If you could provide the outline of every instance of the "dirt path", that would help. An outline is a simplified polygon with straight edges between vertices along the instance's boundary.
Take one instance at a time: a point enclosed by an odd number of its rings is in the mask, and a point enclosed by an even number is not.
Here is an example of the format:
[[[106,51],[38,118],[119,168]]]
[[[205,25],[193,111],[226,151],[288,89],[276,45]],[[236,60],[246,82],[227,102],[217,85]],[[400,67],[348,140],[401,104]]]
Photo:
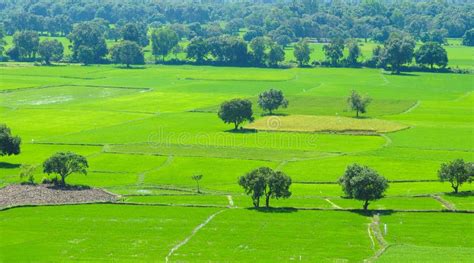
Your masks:
[[[412,111],[416,108],[420,106],[421,103],[422,102],[418,100],[415,104],[400,114],[406,114]]]
[[[229,203],[229,207],[234,207],[234,203],[231,195],[227,195],[227,198]]]
[[[383,234],[380,228],[380,219],[378,214],[372,217],[372,221],[373,222],[369,223],[368,230],[369,238],[371,239],[373,248],[374,249],[376,248],[374,240],[374,236],[377,242],[379,249],[376,251],[374,256],[370,258],[365,260],[365,262],[375,262],[386,250],[389,246],[389,245],[386,241],[383,236]]]
[[[432,195],[432,199],[433,198],[437,201],[444,207],[448,210],[452,211],[456,211],[455,205],[444,199],[441,196],[437,195]]]
[[[225,209],[224,209],[216,212],[211,215],[202,223],[195,228],[193,230],[189,236],[188,236],[182,241],[173,247],[169,252],[165,258],[165,262],[168,262],[170,257],[181,247],[187,243],[188,243],[191,238],[202,228],[208,224],[214,217],[223,212],[227,210]]]
[[[157,171],[169,165],[173,162],[174,157],[171,155],[170,155],[165,162],[164,162],[157,167],[154,168],[146,171],[144,171],[138,174],[137,181],[137,185],[140,185],[144,183],[145,176],[149,173],[152,172]]]
[[[331,204],[332,207],[337,209],[341,209],[343,208],[339,206],[328,199],[327,198],[323,200],[327,201],[330,205]]]

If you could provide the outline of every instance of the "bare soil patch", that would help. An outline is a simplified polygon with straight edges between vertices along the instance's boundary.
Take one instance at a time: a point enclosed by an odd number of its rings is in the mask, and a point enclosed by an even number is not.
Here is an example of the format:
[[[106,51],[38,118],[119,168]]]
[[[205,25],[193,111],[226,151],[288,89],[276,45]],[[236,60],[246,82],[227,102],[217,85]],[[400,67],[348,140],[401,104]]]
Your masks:
[[[57,188],[51,185],[10,185],[0,189],[0,208],[21,205],[31,205],[54,204],[71,204],[80,203],[103,202],[113,202],[117,200],[117,196],[100,189],[93,189],[69,188],[67,189]]]

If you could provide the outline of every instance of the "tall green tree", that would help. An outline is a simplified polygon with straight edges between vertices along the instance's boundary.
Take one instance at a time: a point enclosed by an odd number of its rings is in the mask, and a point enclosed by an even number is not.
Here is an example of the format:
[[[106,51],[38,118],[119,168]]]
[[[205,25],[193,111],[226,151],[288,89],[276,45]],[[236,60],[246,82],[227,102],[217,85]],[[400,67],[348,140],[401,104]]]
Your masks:
[[[115,63],[125,64],[128,69],[131,64],[144,64],[144,56],[140,46],[135,42],[124,40],[114,46],[111,50],[111,57]]]
[[[357,42],[356,41],[352,41],[348,43],[348,47],[349,53],[347,57],[347,62],[349,65],[350,66],[356,66],[359,64],[358,60],[361,54],[361,50]]]
[[[194,59],[197,63],[202,64],[209,53],[210,52],[208,46],[207,41],[200,37],[194,37],[189,44],[186,49],[186,57],[189,59]]]
[[[226,123],[234,123],[234,130],[238,130],[239,126],[246,121],[252,122],[254,119],[253,117],[252,104],[249,100],[245,99],[240,99],[236,98],[238,99],[233,99],[229,101],[222,103],[218,112],[218,116]]]
[[[443,68],[447,66],[448,62],[448,58],[446,50],[438,43],[434,42],[427,42],[420,47],[415,53],[415,59],[418,64],[425,65],[429,65],[432,70],[435,64],[436,65]]]
[[[367,97],[362,97],[357,91],[353,90],[351,93],[351,95],[347,98],[347,102],[351,110],[356,111],[356,117],[359,117],[359,113],[366,113],[368,104],[371,102],[371,98]]]
[[[284,96],[282,90],[270,89],[259,94],[258,101],[259,106],[265,111],[268,111],[270,115],[273,114],[273,111],[276,110],[281,107],[286,108],[288,105],[288,101]]]
[[[67,185],[65,180],[70,174],[77,173],[86,175],[87,173],[88,164],[87,159],[83,156],[76,154],[72,152],[58,152],[50,157],[44,161],[43,166],[43,172],[48,174],[56,174],[60,175],[61,179],[61,185],[63,186]]]
[[[2,57],[4,53],[6,44],[7,44],[4,38],[5,38],[5,32],[3,24],[0,24],[0,57]]]
[[[274,43],[270,45],[270,49],[268,53],[268,63],[270,67],[274,67],[278,66],[279,63],[285,60],[285,53],[282,47],[276,43]]]
[[[403,36],[398,34],[392,34],[389,39],[384,45],[384,60],[387,61],[387,64],[391,65],[392,71],[396,73],[396,74],[400,74],[400,71],[403,64],[412,62],[415,46],[415,42],[412,37],[404,35]]]
[[[83,22],[75,25],[72,31],[68,36],[69,39],[72,43],[73,58],[85,64],[88,64],[94,62],[100,62],[105,55],[107,55],[108,51],[103,31],[102,26],[94,22]]]
[[[379,175],[376,171],[366,166],[362,166],[357,164],[352,165],[348,166],[343,176],[339,179],[339,183],[347,197],[355,199],[364,201],[363,208],[365,210],[367,210],[370,201],[375,200],[382,198],[384,193],[388,187],[388,181],[384,177]]]
[[[13,42],[14,48],[18,49],[19,58],[23,59],[26,58],[28,59],[35,58],[38,50],[39,42],[39,36],[37,32],[29,30],[26,31],[16,32],[13,37]]]
[[[4,124],[0,124],[0,156],[9,155],[16,155],[20,154],[20,150],[21,138],[17,136],[13,136],[9,127],[8,127]]]
[[[472,29],[467,30],[463,36],[462,40],[462,44],[466,46],[474,46],[474,28],[470,28]]]
[[[121,31],[122,39],[127,41],[131,41],[136,43],[142,47],[146,47],[149,43],[147,35],[147,28],[146,26],[142,26],[136,23],[127,23],[122,27],[120,31]]]
[[[258,65],[262,65],[266,62],[266,57],[267,41],[264,37],[255,37],[250,43],[250,49],[251,47],[253,57],[255,61]]]
[[[240,186],[244,188],[246,194],[251,196],[254,207],[260,207],[260,198],[265,197],[265,206],[268,208],[270,205],[270,199],[273,198],[277,199],[282,198],[287,198],[291,196],[289,189],[292,183],[292,179],[282,172],[278,171],[275,171],[268,167],[260,167],[248,173],[244,176],[240,177],[238,182]]]
[[[326,57],[330,62],[331,66],[338,66],[341,59],[343,57],[344,43],[342,39],[334,39],[328,44],[323,46],[323,50]]]
[[[165,58],[171,51],[179,42],[179,37],[177,33],[171,29],[166,27],[154,30],[151,35],[152,47],[152,53],[155,57],[155,61],[158,56],[162,56],[162,61],[165,61]]]
[[[38,52],[41,57],[47,65],[51,65],[51,61],[58,61],[62,59],[64,51],[64,48],[61,42],[55,39],[51,40],[45,39],[41,41],[39,45]]]
[[[305,65],[309,62],[310,58],[311,49],[310,49],[309,45],[306,40],[300,40],[294,47],[294,55],[300,67],[301,66]]]
[[[467,182],[471,182],[474,178],[474,168],[473,170],[474,164],[466,162],[462,159],[457,159],[447,163],[443,163],[440,168],[438,172],[438,176],[441,182],[447,181],[451,183],[451,186],[454,191],[454,193],[458,193],[459,187],[463,184]]]

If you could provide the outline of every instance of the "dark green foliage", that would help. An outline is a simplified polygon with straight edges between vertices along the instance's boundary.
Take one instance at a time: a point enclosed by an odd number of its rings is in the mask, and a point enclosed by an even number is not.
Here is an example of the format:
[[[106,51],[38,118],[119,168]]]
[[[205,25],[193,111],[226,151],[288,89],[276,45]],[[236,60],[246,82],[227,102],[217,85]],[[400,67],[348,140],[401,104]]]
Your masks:
[[[136,23],[126,23],[121,29],[121,33],[123,40],[131,41],[136,43],[142,47],[147,46],[149,42],[148,40],[147,33],[147,27]]]
[[[36,54],[38,50],[39,42],[39,37],[37,33],[38,32],[31,31],[30,30],[26,31],[16,32],[13,37],[13,44],[18,53],[18,58],[21,59],[28,59],[35,58]]]
[[[41,41],[39,45],[38,52],[41,57],[47,65],[49,65],[51,61],[58,61],[62,59],[64,51],[64,47],[63,47],[62,43],[55,39],[51,40],[46,39]]]
[[[257,65],[262,65],[265,63],[266,57],[266,53],[265,53],[267,46],[267,40],[263,37],[255,37],[250,43],[250,47],[252,51],[253,58]]]
[[[401,68],[403,64],[412,62],[414,50],[416,42],[409,36],[403,35],[393,34],[385,44],[384,47],[384,59],[387,63],[387,64],[391,65],[392,71],[399,75]]]
[[[474,28],[470,28],[472,29],[467,30],[464,35],[462,39],[462,44],[466,46],[474,46]]]
[[[74,173],[78,173],[86,175],[87,173],[88,163],[85,157],[71,152],[58,152],[43,162],[43,172],[48,174],[48,175],[52,173],[60,175],[61,179],[61,183],[64,187],[66,184],[65,180],[67,176]]]
[[[356,199],[364,201],[363,210],[367,210],[370,201],[375,200],[382,198],[384,193],[388,187],[388,183],[386,179],[378,174],[376,171],[366,166],[362,166],[357,164],[353,164],[348,166],[343,176],[339,180],[339,184],[341,185],[342,189],[347,197]]]
[[[366,109],[368,105],[371,101],[371,98],[367,97],[362,97],[357,91],[353,90],[347,100],[347,102],[351,110],[356,111],[356,117],[359,117],[359,113],[366,113]]]
[[[260,107],[261,108],[265,111],[268,111],[270,115],[271,114],[273,113],[273,110],[277,110],[280,107],[286,108],[288,106],[288,102],[285,98],[282,91],[280,90],[271,89],[269,90],[262,92],[264,93],[259,94],[258,103]]]
[[[74,26],[73,30],[68,37],[72,43],[73,58],[85,64],[89,64],[95,62],[100,62],[101,60],[108,52],[104,36],[104,31],[103,27],[99,23],[93,22],[82,22]]]
[[[474,163],[466,162],[462,159],[457,159],[447,163],[443,163],[439,171],[438,172],[438,176],[441,182],[445,182],[446,181],[450,182],[453,189],[456,194],[460,186],[466,182],[471,182],[474,178]]]
[[[234,130],[237,130],[242,123],[246,121],[252,122],[254,119],[253,117],[252,104],[249,100],[245,99],[233,99],[222,103],[218,112],[218,116],[226,123],[234,123]]]
[[[357,42],[358,41],[352,41],[347,45],[348,47],[349,53],[347,58],[346,59],[348,66],[356,66],[359,64],[358,59],[359,58],[361,54],[361,50]]]
[[[310,60],[310,56],[311,50],[306,40],[300,40],[294,47],[294,55],[300,67],[301,66],[306,65],[309,61]]]
[[[199,182],[203,177],[203,175],[194,175],[190,178],[196,182],[197,186],[197,193],[201,193],[200,188]]]
[[[247,43],[240,38],[233,36],[223,35],[223,36],[208,38],[207,43],[211,55],[215,58],[217,62],[225,64],[234,65],[243,65],[248,64],[249,56],[247,47]]]
[[[275,44],[270,45],[270,49],[268,53],[268,62],[269,66],[274,67],[278,66],[278,63],[284,61],[285,57],[285,53],[282,47],[275,43]]]
[[[280,198],[287,198],[291,196],[289,189],[292,183],[292,179],[282,172],[273,170],[267,167],[261,167],[254,170],[239,178],[239,185],[243,187],[247,195],[251,196],[253,204],[256,208],[260,206],[260,198],[263,197],[265,198],[265,204],[267,208],[270,206],[270,199],[273,198],[279,199]]]
[[[10,129],[4,124],[0,124],[0,156],[9,155],[16,155],[20,154],[20,150],[21,138],[17,136],[13,136]]]
[[[162,56],[162,60],[164,61],[166,56],[170,53],[173,48],[179,43],[179,37],[177,33],[173,30],[167,27],[157,29],[153,31],[151,36],[152,46],[152,53],[155,57]]]
[[[338,66],[338,65],[340,61],[343,56],[344,44],[343,40],[339,39],[337,39],[330,41],[332,42],[328,44],[324,46],[323,45],[323,50],[326,57],[330,62],[331,66]],[[356,61],[358,56],[356,57],[355,58]],[[355,59],[354,58],[350,58],[353,59]],[[360,54],[360,49],[359,52]]]
[[[427,42],[420,47],[415,53],[415,59],[418,64],[425,65],[429,65],[432,70],[435,64],[436,65],[443,68],[447,66],[448,62],[448,58],[446,50],[438,43],[434,42]]]
[[[124,40],[114,46],[111,50],[111,54],[112,60],[116,63],[125,64],[128,68],[132,64],[144,64],[144,56],[140,46],[135,42]]]
[[[195,37],[197,38],[193,38],[187,47],[187,58],[189,59],[193,59],[198,63],[202,63],[205,59],[206,57],[209,53],[209,49],[206,41],[199,37]]]

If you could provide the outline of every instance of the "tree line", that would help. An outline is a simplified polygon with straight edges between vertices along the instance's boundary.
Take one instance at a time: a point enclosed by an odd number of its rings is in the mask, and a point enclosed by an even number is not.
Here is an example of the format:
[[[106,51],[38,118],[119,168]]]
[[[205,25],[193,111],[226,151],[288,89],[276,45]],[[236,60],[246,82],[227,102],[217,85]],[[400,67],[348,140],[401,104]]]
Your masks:
[[[238,35],[242,27],[247,29],[243,37],[247,42],[258,36],[266,36],[283,46],[287,43],[303,38],[311,38],[320,40],[339,38],[345,39],[354,38],[371,39],[381,42],[386,41],[392,32],[406,32],[417,40],[443,42],[446,37],[459,38],[474,27],[474,4],[470,1],[459,0],[449,1],[388,1],[374,0],[340,1],[307,0],[295,1],[277,0],[241,1],[221,0],[197,1],[111,0],[103,1],[81,0],[74,1],[62,0],[17,0],[0,2],[0,23],[4,23],[8,35],[17,31],[32,30],[44,35],[57,36],[65,36],[71,32],[74,24],[94,20],[101,20],[105,23],[119,26],[109,27],[104,32],[112,39],[116,33],[116,29],[127,23],[140,21],[147,26],[154,27],[169,25],[183,37],[190,39],[197,36],[206,38],[225,34]]]
[[[69,60],[73,62],[79,62],[86,65],[94,63],[116,63],[123,64],[128,67],[133,64],[145,64],[143,48],[151,43],[151,52],[157,62],[165,63],[167,55],[185,52],[187,63],[242,66],[277,67],[285,60],[285,48],[268,37],[257,37],[248,42],[238,36],[224,35],[207,38],[198,37],[192,38],[185,48],[181,46],[179,34],[169,27],[153,28],[148,36],[147,29],[136,23],[128,23],[121,28],[120,35],[114,45],[109,49],[104,33],[104,25],[95,21],[76,24],[68,37],[72,54]],[[443,46],[436,42],[428,42],[423,44],[415,51],[416,42],[410,35],[393,33],[382,46],[376,46],[373,50],[372,55],[368,60],[361,61],[361,51],[358,40],[352,39],[347,40],[339,39],[334,39],[322,47],[326,60],[310,62],[312,50],[308,39],[303,39],[293,45],[293,54],[299,67],[312,66],[345,67],[375,67],[389,69],[396,73],[411,65],[413,60],[422,67],[429,67],[432,71],[435,65],[439,68],[445,68],[448,63],[447,53]],[[5,53],[12,59],[18,61],[36,61],[38,56],[46,64],[64,59],[64,46],[58,39],[44,39],[40,41],[39,33],[32,31],[21,31],[13,34],[13,46]],[[344,49],[348,49],[348,55],[344,57]],[[5,35],[0,32],[0,39]],[[0,46],[5,43],[0,40]]]

